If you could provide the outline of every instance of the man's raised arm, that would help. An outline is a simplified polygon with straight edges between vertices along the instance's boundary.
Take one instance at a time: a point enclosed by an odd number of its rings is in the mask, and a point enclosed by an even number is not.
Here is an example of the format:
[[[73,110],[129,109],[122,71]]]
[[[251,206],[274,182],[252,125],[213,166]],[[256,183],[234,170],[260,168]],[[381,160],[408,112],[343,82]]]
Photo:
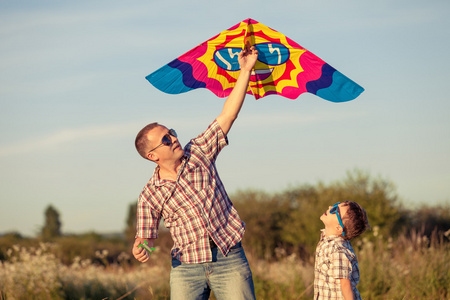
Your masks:
[[[240,72],[235,86],[225,102],[221,113],[216,119],[221,128],[223,132],[227,135],[233,123],[237,117],[244,101],[252,70],[256,62],[258,56],[258,52],[254,46],[248,47],[248,46],[240,52],[238,57],[240,68]]]

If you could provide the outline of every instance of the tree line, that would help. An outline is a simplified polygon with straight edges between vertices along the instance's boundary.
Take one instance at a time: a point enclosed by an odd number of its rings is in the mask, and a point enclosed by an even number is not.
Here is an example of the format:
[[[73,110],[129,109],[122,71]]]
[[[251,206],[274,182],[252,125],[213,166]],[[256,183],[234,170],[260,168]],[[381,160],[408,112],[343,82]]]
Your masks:
[[[337,202],[342,202],[347,200],[356,202],[366,209],[371,227],[376,230],[376,234],[386,239],[395,238],[401,234],[409,235],[417,232],[430,238],[433,234],[441,237],[450,235],[450,207],[448,203],[434,206],[423,205],[419,207],[411,208],[400,200],[393,183],[382,178],[375,178],[363,171],[356,170],[347,173],[346,177],[342,180],[326,184],[320,182],[315,185],[304,185],[293,187],[283,191],[275,193],[253,190],[243,190],[235,193],[229,197],[236,207],[242,219],[246,224],[246,230],[244,242],[258,257],[274,258],[282,251],[285,255],[294,254],[307,258],[313,254],[323,225],[319,218],[330,206]],[[129,205],[125,235],[130,242],[134,239],[136,220],[136,202]],[[368,239],[373,238],[374,234],[369,234],[358,237]],[[163,242],[171,246],[170,242]]]
[[[413,208],[402,203],[397,194],[393,183],[382,178],[374,178],[366,173],[357,170],[348,173],[345,179],[328,184],[302,185],[289,188],[283,191],[272,193],[255,190],[241,190],[229,196],[236,207],[242,219],[247,225],[243,243],[259,258],[273,259],[280,255],[289,255],[293,254],[308,260],[313,254],[323,225],[319,218],[332,204],[348,200],[357,202],[366,209],[370,224],[374,232],[363,235],[357,239],[372,239],[375,234],[386,239],[395,238],[399,235],[409,235],[418,232],[427,237],[436,236],[448,242],[450,234],[450,207],[448,203],[434,206],[423,205]],[[36,240],[47,242],[57,241],[62,245],[64,256],[71,255],[63,260],[69,262],[73,257],[82,253],[89,256],[89,251],[94,252],[104,247],[118,248],[109,253],[128,252],[130,245],[134,240],[136,223],[136,201],[129,204],[122,237],[106,237],[94,232],[77,235],[64,235],[61,231],[62,224],[59,212],[52,204],[45,209],[45,221]],[[162,221],[158,240],[155,244],[168,254],[173,242]],[[23,239],[18,233],[8,233],[0,241],[0,252],[6,251],[6,246]]]

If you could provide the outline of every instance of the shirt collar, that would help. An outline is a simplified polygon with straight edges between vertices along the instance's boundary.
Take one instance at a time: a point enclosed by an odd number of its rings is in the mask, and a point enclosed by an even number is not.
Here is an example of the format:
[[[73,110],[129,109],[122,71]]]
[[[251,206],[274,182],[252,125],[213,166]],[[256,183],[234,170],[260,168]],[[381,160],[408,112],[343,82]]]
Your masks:
[[[155,186],[161,186],[162,184],[159,175],[159,171],[160,167],[157,165],[154,170],[153,174],[150,180],[150,183]]]
[[[325,236],[325,229],[321,229],[321,240],[328,242],[332,242],[332,241],[341,239],[344,240],[342,236],[341,235],[337,235]]]
[[[153,174],[150,180],[150,183],[155,186],[162,186],[173,183],[171,182],[173,181],[165,180],[160,178],[159,173],[160,168],[159,165],[157,165],[154,170]],[[181,164],[177,177],[177,182],[180,175],[183,170],[186,163],[188,159],[188,156],[185,154],[181,159]]]

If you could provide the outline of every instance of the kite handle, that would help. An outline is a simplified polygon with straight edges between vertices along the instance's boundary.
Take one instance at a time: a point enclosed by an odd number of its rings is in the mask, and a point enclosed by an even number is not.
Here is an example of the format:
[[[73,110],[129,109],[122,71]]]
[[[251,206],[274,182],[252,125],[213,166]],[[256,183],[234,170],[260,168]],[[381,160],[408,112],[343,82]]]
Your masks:
[[[148,246],[148,242],[146,241],[145,240],[143,245],[142,243],[138,245],[138,248],[142,247],[143,248],[147,251],[149,255],[151,255],[153,251],[157,250],[156,249],[152,247],[150,247]]]

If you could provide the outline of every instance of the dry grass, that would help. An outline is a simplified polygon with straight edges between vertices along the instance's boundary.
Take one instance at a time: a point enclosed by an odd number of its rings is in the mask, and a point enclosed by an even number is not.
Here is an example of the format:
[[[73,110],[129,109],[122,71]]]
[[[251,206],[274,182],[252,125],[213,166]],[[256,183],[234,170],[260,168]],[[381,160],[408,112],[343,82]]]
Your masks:
[[[52,248],[58,245],[42,244],[38,247],[30,248],[15,246],[8,251],[8,259],[0,263],[0,299],[169,299],[169,280],[170,264],[169,257],[158,251],[152,255],[152,262],[135,267],[122,263],[129,259],[128,254],[122,253],[118,262],[104,266],[77,257],[71,265],[65,265],[55,256]],[[370,239],[363,239],[353,245],[358,255],[361,273],[361,282],[358,287],[364,299],[448,299],[450,282],[450,245],[447,231],[446,236],[433,236],[430,240],[416,232],[401,236],[394,241],[378,235],[375,228]],[[270,261],[259,259],[251,254],[251,248],[246,252],[253,272],[257,299],[311,299],[313,292],[312,286],[313,278],[313,260],[303,261],[293,255],[284,255],[283,249],[279,249],[277,258]],[[101,250],[95,255],[100,259],[107,257],[107,252]]]

